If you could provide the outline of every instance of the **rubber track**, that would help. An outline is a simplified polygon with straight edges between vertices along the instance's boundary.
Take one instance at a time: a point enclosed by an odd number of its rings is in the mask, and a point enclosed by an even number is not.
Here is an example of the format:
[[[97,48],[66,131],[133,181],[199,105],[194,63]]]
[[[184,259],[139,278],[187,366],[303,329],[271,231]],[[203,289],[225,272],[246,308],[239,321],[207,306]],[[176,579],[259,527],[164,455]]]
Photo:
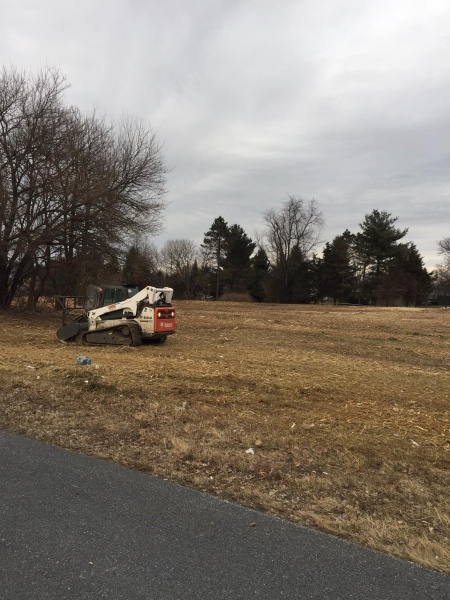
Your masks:
[[[138,346],[142,344],[142,338],[140,326],[136,323],[129,323],[128,326],[130,330],[131,334],[132,342],[131,346]]]
[[[140,327],[137,323],[131,322],[132,323],[127,323],[122,326],[96,331],[88,331],[83,334],[83,341],[89,345],[113,345],[117,346],[121,345],[138,346],[142,344],[142,339]],[[129,328],[131,336],[129,337],[123,335],[122,330],[125,326]],[[116,341],[108,335],[108,332],[113,332],[116,337]]]

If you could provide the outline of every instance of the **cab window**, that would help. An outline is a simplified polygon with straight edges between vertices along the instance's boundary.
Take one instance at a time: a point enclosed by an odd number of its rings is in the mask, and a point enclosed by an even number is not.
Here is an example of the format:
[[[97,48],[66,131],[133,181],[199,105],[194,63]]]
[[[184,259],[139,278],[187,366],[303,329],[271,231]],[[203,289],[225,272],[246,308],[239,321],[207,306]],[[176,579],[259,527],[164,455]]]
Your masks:
[[[107,306],[111,304],[115,304],[121,302],[124,298],[124,290],[120,288],[112,288],[104,290],[103,306]]]

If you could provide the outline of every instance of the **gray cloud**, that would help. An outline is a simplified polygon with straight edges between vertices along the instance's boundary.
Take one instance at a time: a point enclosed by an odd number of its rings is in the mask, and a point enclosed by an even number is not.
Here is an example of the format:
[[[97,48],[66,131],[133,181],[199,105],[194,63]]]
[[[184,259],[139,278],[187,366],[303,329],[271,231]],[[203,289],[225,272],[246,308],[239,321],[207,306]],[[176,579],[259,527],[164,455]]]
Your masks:
[[[263,228],[262,212],[283,202],[287,193],[317,198],[326,219],[325,238],[330,239],[347,228],[355,232],[366,213],[377,207],[399,217],[399,226],[411,228],[407,238],[416,242],[429,267],[437,263],[436,240],[449,235],[450,149],[450,73],[445,62],[450,54],[450,6],[446,0],[429,0],[425,5],[417,0],[321,0],[279,0],[189,0],[149,0],[79,0],[75,5],[51,0],[23,0],[15,4],[0,0],[3,18],[0,24],[0,52],[4,64],[33,69],[47,64],[58,66],[71,84],[66,99],[88,113],[93,109],[117,118],[125,112],[150,122],[164,144],[165,159],[174,168],[168,175],[168,207],[165,232],[155,240],[157,244],[171,238],[189,238],[199,243],[215,217],[221,215],[231,223],[239,223],[251,235]]]

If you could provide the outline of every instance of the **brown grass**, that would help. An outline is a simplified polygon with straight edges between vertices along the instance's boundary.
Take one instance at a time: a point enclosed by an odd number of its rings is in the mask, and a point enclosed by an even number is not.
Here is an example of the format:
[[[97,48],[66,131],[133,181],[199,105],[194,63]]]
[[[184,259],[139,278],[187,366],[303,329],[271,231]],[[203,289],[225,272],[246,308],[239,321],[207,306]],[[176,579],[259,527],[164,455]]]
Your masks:
[[[249,303],[255,302],[251,295],[249,293],[235,292],[228,292],[219,297],[221,302],[251,302]]]
[[[449,418],[450,370],[449,311],[438,309],[393,309],[178,301],[178,335],[162,346],[145,345],[136,349],[63,346],[54,337],[59,318],[45,312],[38,315],[2,313],[0,427],[156,474],[211,493],[324,530],[442,571],[450,572],[450,422]],[[75,358],[82,353],[91,356],[92,366],[76,365]]]

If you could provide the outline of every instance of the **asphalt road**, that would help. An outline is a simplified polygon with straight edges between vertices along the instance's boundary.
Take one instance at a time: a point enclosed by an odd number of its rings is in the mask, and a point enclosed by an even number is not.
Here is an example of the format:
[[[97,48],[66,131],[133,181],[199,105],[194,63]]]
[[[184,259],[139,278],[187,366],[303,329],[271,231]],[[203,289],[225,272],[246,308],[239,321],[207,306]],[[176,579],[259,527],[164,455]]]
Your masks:
[[[112,600],[192,600],[250,599],[267,600],[289,599],[320,600],[450,600],[450,577],[361,547],[322,533],[253,511],[145,474],[129,470],[107,462],[68,452],[22,437],[0,432],[0,599],[5,600],[95,600],[105,598]]]

